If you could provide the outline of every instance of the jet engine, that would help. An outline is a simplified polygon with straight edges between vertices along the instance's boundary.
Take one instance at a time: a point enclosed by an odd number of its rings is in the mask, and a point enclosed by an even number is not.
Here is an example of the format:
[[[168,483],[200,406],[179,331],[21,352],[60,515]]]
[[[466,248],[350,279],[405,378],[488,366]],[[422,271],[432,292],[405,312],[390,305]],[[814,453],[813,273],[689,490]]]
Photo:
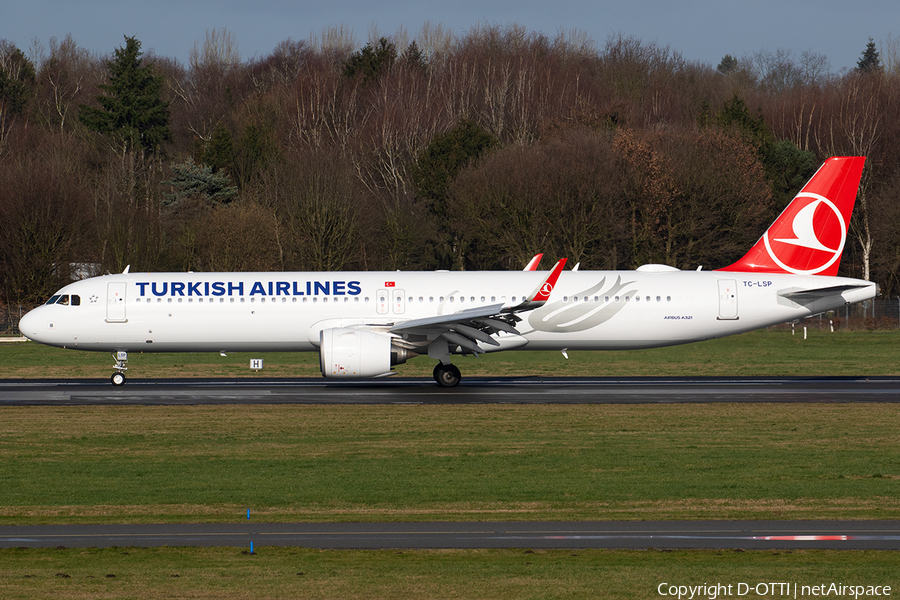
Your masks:
[[[392,345],[392,338],[389,334],[364,329],[344,328],[331,328],[320,331],[320,369],[325,378],[369,378],[391,375],[391,366],[404,363],[409,358],[416,355],[404,348]]]

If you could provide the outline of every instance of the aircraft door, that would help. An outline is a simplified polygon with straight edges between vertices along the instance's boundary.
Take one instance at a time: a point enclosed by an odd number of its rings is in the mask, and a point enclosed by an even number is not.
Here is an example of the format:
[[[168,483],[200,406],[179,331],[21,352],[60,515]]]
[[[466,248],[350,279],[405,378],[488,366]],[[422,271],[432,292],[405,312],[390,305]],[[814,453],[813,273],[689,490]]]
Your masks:
[[[404,291],[399,289],[392,289],[392,300],[393,312],[396,314],[402,314],[405,312],[405,308]]]
[[[107,308],[107,316],[106,320],[109,322],[126,322],[126,288],[127,284],[123,282],[108,283]]]
[[[718,281],[719,311],[718,320],[735,320],[739,319],[738,312],[738,304],[736,280],[730,279],[722,279]]]

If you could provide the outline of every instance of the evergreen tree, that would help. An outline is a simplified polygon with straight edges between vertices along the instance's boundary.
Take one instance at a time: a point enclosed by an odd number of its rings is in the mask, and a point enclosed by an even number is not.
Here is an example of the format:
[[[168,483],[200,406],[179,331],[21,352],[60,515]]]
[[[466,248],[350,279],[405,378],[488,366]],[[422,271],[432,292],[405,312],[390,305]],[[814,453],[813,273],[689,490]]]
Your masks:
[[[177,204],[190,197],[198,196],[207,202],[217,204],[230,202],[237,193],[237,188],[229,185],[229,178],[221,172],[215,173],[211,167],[194,163],[189,157],[185,162],[179,165],[172,165],[173,176],[170,180],[161,182],[165,185],[170,185],[176,188],[175,192],[167,195],[171,204]]]
[[[210,140],[203,150],[202,155],[198,157],[199,161],[211,167],[213,172],[225,171],[230,174],[234,171],[235,151],[233,137],[228,129],[222,124],[217,124],[214,130]]]
[[[865,49],[862,53],[860,58],[857,64],[856,71],[863,73],[871,73],[881,71],[880,57],[872,37],[870,37]]]
[[[813,152],[800,150],[791,140],[778,141],[764,120],[762,114],[753,117],[743,99],[735,93],[732,99],[724,103],[723,108],[716,116],[716,123],[724,129],[733,131],[755,150],[757,156],[764,169],[772,190],[775,208],[780,210],[789,203],[793,196],[812,175],[816,169],[818,162]]]
[[[168,127],[169,111],[168,103],[161,99],[163,78],[154,74],[152,64],[144,65],[141,59],[140,42],[133,37],[126,37],[126,47],[116,49],[114,59],[106,62],[110,75],[109,83],[98,86],[104,93],[96,98],[100,108],[81,104],[79,118],[87,128],[105,135],[110,135],[117,139],[121,153],[126,154],[140,149],[145,156],[154,152],[164,143],[172,138]]]
[[[352,54],[344,64],[343,75],[350,80],[358,75],[362,75],[363,83],[365,84],[376,79],[383,73],[390,69],[397,58],[397,51],[395,45],[382,36],[379,41],[377,47],[373,47],[370,42],[361,50]]]
[[[766,153],[768,148],[774,141],[774,137],[765,123],[761,113],[754,118],[750,113],[745,101],[735,92],[731,100],[725,102],[722,109],[716,116],[716,123],[724,129],[735,131],[756,149],[758,154],[762,156]]]
[[[12,114],[24,114],[30,95],[29,88],[35,83],[35,70],[33,65],[17,47],[10,45],[7,48],[5,43],[0,42],[0,122],[2,122],[4,108]]]
[[[412,41],[400,57],[400,62],[420,70],[421,72],[426,73],[428,72],[428,64],[423,53],[419,48],[416,42]]]
[[[444,214],[443,203],[449,185],[461,169],[477,159],[498,143],[497,139],[470,119],[463,119],[454,127],[446,132],[435,137],[420,155],[412,171],[413,180],[418,189],[418,195],[429,203],[433,211],[438,214]]]
[[[737,68],[738,64],[738,60],[729,54],[726,54],[722,59],[716,69],[721,73],[726,74],[733,71]]]

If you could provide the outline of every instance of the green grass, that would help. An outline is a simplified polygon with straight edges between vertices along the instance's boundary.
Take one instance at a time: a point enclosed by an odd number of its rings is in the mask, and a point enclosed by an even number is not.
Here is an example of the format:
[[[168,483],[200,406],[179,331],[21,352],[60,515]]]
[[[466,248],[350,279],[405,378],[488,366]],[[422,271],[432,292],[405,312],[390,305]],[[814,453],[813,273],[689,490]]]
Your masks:
[[[0,524],[84,522],[242,522],[249,507],[258,521],[516,520],[521,519],[893,519],[900,518],[900,453],[896,431],[900,405],[705,404],[636,406],[229,406],[207,407],[0,407]],[[255,556],[234,548],[0,550],[0,598],[639,598],[658,597],[657,585],[783,581],[812,585],[834,582],[896,586],[900,572],[895,553],[860,551],[672,551],[327,551],[258,547]],[[569,362],[556,353],[505,353],[458,360],[464,375],[900,375],[895,357],[900,334],[892,332],[792,335],[775,329],[675,348],[625,352],[571,352]],[[0,377],[108,377],[112,360],[106,355],[53,349],[33,344],[0,344]],[[250,376],[249,355],[171,354],[131,356],[129,377]],[[267,369],[254,376],[319,377],[315,354],[263,354]],[[430,376],[432,361],[420,358],[398,368],[402,375]]]
[[[693,376],[716,375],[820,376],[835,375],[900,375],[900,361],[895,360],[900,343],[900,331],[848,332],[829,333],[811,329],[807,340],[803,340],[802,329],[794,336],[789,329],[771,329],[681,346],[644,350],[593,352],[570,351],[568,361],[558,352],[510,351],[455,359],[464,376],[538,375],[543,376]],[[129,357],[129,378],[210,377],[320,377],[318,355],[313,353],[231,353],[225,358],[216,353],[183,353],[149,354],[131,353]],[[0,343],[0,378],[25,378],[48,377],[107,379],[112,371],[113,360],[108,354],[58,349],[31,343]],[[425,357],[418,357],[396,368],[398,375],[430,377],[435,362]],[[265,369],[255,373],[249,369],[250,357],[265,359]]]
[[[586,550],[533,551],[525,549],[498,550],[394,551],[323,551],[307,549],[263,547],[254,554],[232,548],[206,548],[22,550],[0,550],[0,596],[6,599],[117,598],[168,599],[172,598],[263,599],[285,598],[358,599],[489,598],[521,600],[551,598],[659,598],[659,584],[680,585],[731,584],[733,593],[719,598],[758,597],[754,592],[738,596],[738,583],[788,582],[803,585],[889,585],[896,593],[900,568],[895,553],[874,551],[681,551],[665,552]]]
[[[644,405],[338,406],[0,407],[0,523],[236,521],[251,508],[259,521],[298,521],[686,519],[900,518],[900,454],[896,434],[900,404],[706,404],[702,405]]]

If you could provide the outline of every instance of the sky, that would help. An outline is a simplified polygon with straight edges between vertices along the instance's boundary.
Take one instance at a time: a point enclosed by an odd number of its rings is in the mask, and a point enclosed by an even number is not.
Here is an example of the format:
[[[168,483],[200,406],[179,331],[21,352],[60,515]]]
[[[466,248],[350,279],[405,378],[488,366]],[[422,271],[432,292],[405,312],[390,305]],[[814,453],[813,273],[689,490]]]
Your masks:
[[[686,59],[716,66],[727,53],[739,59],[762,50],[789,50],[797,60],[804,50],[827,56],[833,73],[854,68],[870,36],[879,44],[900,37],[900,3],[888,0],[747,0],[740,2],[725,0],[419,0],[257,0],[253,2],[234,0],[77,0],[0,0],[0,38],[10,41],[31,57],[35,39],[47,52],[51,38],[61,40],[70,34],[79,46],[105,57],[124,44],[124,36],[135,36],[142,44],[142,50],[186,63],[195,42],[204,42],[207,30],[224,29],[234,34],[243,60],[266,57],[281,40],[308,40],[328,27],[341,25],[353,32],[360,48],[374,31],[389,38],[403,27],[413,40],[427,21],[461,36],[477,25],[509,26],[515,24],[551,36],[574,29],[586,33],[601,49],[609,37],[623,35],[672,49]]]

